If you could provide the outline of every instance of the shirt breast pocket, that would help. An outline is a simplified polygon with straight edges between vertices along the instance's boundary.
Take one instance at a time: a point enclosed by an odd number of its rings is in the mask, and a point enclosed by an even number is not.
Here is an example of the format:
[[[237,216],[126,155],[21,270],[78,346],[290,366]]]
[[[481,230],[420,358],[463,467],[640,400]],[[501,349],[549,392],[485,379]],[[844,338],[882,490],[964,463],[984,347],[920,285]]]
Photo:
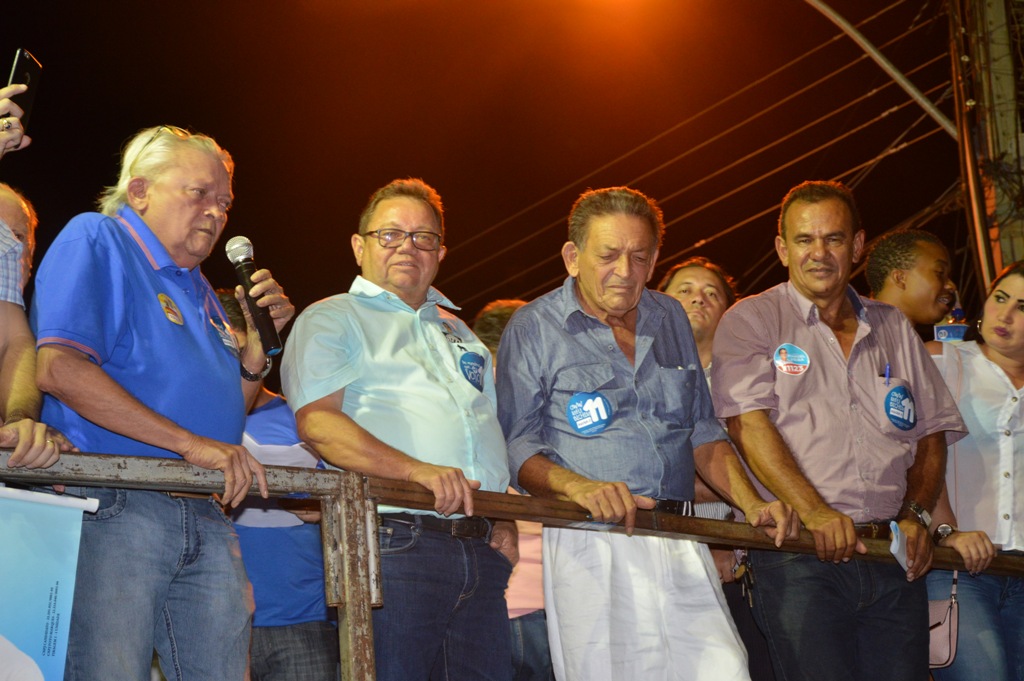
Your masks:
[[[881,376],[874,379],[872,400],[876,406],[874,410],[882,433],[896,440],[916,440],[919,420],[916,410],[915,397],[908,382],[902,379]]]
[[[552,383],[552,404],[555,408],[557,422],[563,415],[567,426],[579,436],[592,436],[600,433],[611,424],[623,403],[625,388],[616,388],[614,371],[610,363],[595,363],[567,367],[558,372]]]
[[[700,387],[696,381],[705,381],[703,372],[695,369],[670,367],[659,367],[657,374],[659,379],[656,385],[661,389],[654,402],[663,407],[668,415],[677,418],[681,415],[690,413],[693,407],[694,399]]]

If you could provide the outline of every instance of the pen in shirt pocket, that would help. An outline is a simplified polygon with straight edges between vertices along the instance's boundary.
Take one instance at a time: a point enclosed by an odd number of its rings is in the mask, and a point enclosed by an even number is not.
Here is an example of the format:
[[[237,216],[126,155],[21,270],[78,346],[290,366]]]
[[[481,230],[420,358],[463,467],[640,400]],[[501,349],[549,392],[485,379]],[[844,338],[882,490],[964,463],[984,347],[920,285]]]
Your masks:
[[[878,377],[884,377],[885,381],[885,385],[888,387],[890,385],[891,371],[891,364],[886,362],[884,373],[880,373]]]

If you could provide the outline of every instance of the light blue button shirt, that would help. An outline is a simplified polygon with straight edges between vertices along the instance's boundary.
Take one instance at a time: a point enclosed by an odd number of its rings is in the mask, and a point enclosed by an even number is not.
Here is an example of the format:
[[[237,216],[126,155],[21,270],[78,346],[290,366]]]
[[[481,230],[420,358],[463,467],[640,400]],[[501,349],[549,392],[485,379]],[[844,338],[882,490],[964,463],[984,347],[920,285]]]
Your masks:
[[[505,445],[497,417],[491,355],[466,324],[440,306],[458,309],[435,289],[429,291],[426,302],[415,311],[394,294],[357,275],[349,292],[316,302],[298,316],[284,351],[281,373],[283,389],[293,411],[344,388],[342,412],[381,441],[423,462],[461,468],[469,479],[480,480],[483,490],[502,492],[507,488],[509,477]],[[381,505],[380,512],[404,510]]]
[[[611,328],[583,311],[575,292],[575,280],[569,276],[561,287],[518,309],[506,327],[501,340],[498,363],[499,413],[506,436],[512,473],[516,477],[523,463],[537,453],[547,456],[557,464],[594,480],[625,482],[632,493],[679,500],[693,500],[695,467],[692,450],[707,443],[728,438],[716,419],[687,317],[678,302],[664,294],[644,290],[637,307],[635,364],[630,363],[617,344]]]

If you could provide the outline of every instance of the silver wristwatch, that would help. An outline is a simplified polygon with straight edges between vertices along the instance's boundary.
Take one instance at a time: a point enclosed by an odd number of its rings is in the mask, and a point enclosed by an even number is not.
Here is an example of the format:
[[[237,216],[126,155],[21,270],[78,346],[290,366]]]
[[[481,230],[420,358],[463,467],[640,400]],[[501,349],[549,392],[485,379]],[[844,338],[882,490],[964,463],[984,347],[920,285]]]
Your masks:
[[[930,513],[914,500],[905,502],[904,506],[917,517],[916,518],[926,529],[930,527],[931,523],[931,518]]]

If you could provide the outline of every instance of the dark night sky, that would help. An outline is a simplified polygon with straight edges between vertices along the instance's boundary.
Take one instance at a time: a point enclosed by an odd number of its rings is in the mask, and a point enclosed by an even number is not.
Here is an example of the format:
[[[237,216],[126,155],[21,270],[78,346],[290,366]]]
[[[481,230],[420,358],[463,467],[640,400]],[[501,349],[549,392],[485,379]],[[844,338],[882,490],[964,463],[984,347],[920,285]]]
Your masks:
[[[70,3],[35,0],[5,6],[0,33],[0,64],[23,45],[46,67],[32,122],[33,147],[3,158],[0,178],[23,189],[40,209],[42,248],[72,215],[89,209],[103,185],[114,182],[119,148],[135,130],[164,122],[214,135],[236,158],[236,202],[224,238],[244,233],[255,243],[257,263],[271,268],[300,309],[319,298],[347,289],[356,271],[348,242],[367,195],[394,177],[420,176],[439,190],[446,203],[449,253],[435,284],[471,317],[486,301],[500,297],[534,297],[554,287],[565,275],[557,252],[565,238],[564,217],[576,196],[585,188],[627,183],[661,200],[669,228],[657,275],[682,256],[701,253],[719,261],[756,292],[785,278],[771,251],[777,203],[788,188],[805,179],[853,179],[870,238],[929,205],[959,177],[956,145],[888,77],[816,10],[800,0],[350,0],[125,2]],[[905,0],[862,26],[862,31],[934,101],[946,91],[950,78],[948,24],[938,0]],[[833,0],[831,5],[857,24],[893,4],[868,0]],[[215,285],[231,284],[233,275],[219,246],[203,269]],[[931,225],[959,248],[967,239],[959,212]],[[863,179],[855,171],[901,137],[921,140],[879,162]],[[740,223],[733,232],[695,251],[693,244]]]

